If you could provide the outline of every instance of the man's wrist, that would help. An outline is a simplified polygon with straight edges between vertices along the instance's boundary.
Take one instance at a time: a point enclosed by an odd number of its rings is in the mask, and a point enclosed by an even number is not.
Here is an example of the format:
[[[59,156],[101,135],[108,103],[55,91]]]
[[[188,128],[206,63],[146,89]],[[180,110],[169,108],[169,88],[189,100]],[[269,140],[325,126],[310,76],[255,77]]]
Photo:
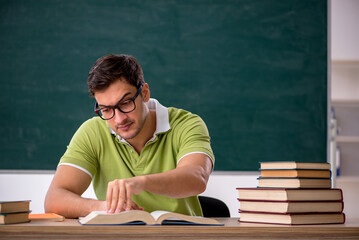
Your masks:
[[[142,190],[143,191],[148,191],[148,183],[147,185],[148,181],[148,175],[143,175],[139,176],[139,178],[140,182]]]
[[[93,200],[93,204],[92,202],[90,209],[90,213],[92,211],[106,211],[106,206],[107,208],[106,201],[98,200]]]

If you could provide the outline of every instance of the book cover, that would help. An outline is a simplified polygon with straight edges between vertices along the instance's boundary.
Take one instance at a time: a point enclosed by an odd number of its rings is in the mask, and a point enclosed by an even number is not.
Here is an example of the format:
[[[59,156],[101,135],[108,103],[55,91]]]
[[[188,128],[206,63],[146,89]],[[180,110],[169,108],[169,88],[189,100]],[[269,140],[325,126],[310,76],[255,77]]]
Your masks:
[[[29,213],[27,212],[17,212],[15,213],[4,213],[0,214],[0,224],[6,224],[23,223],[28,222],[30,221],[28,217]]]
[[[5,213],[24,212],[28,212],[30,209],[30,200],[24,200],[22,201],[0,201],[0,212],[1,214]]]
[[[39,214],[29,214],[29,219],[32,221],[55,221],[60,222],[65,220],[66,219],[62,216],[55,213],[43,213]]]
[[[255,212],[251,212],[239,211],[240,215],[239,221],[242,222],[263,223],[272,224],[295,225],[323,224],[341,224],[345,222],[345,214],[341,212],[342,213],[273,213]]]
[[[325,163],[305,162],[290,162],[292,161],[285,162],[278,161],[274,162],[260,162],[260,169],[321,169],[330,170],[330,165],[329,163]]]
[[[293,177],[314,178],[331,178],[331,171],[322,169],[321,170],[305,169],[260,169],[260,177]]]
[[[235,188],[238,192],[238,198],[242,200],[258,200],[281,201],[343,201],[343,195],[342,190],[338,188],[324,189],[319,188],[309,189],[310,188],[304,189],[280,188]]]
[[[284,213],[310,213],[331,212],[331,213],[338,212],[342,212],[344,205],[342,201],[279,201],[257,200],[244,200],[238,199],[240,203],[240,211],[257,212]]]
[[[331,179],[329,178],[327,179],[315,178],[268,178],[259,177],[258,187],[271,188],[331,188]]]

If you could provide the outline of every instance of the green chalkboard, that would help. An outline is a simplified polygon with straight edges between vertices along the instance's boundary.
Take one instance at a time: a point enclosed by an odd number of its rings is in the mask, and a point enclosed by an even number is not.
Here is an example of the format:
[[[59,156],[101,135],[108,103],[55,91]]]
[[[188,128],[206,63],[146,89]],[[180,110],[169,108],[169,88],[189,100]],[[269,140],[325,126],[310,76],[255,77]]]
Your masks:
[[[55,169],[73,134],[82,122],[95,115],[92,111],[94,100],[88,97],[86,83],[87,73],[96,59],[109,53],[134,55],[142,65],[145,79],[150,85],[152,97],[156,98],[164,105],[186,109],[200,115],[205,121],[209,129],[216,158],[215,171],[257,170],[260,161],[303,161],[326,162],[327,155],[327,0],[135,0],[129,1],[107,0],[0,0],[0,58],[1,116],[0,169]]]

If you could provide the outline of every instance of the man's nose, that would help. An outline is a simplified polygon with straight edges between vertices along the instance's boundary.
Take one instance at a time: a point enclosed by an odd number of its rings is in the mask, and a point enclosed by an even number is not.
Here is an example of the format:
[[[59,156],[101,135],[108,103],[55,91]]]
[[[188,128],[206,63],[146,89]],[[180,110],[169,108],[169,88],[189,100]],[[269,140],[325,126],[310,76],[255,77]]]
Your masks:
[[[121,123],[127,118],[127,114],[120,111],[119,109],[115,108],[114,121],[117,123]]]

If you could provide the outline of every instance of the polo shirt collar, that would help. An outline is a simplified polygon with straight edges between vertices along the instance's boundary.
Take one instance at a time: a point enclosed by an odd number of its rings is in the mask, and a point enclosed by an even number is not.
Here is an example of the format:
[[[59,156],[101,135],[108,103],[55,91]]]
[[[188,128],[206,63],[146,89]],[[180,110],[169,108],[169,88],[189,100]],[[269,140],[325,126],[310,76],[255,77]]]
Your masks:
[[[147,104],[149,110],[155,110],[156,114],[156,129],[153,136],[149,141],[149,142],[154,140],[155,139],[157,134],[160,134],[166,132],[171,129],[170,125],[169,120],[168,108],[165,107],[159,103],[157,99],[150,98],[149,102]],[[127,143],[127,141],[120,136],[116,134],[114,130],[109,126],[110,133],[116,135],[118,139],[122,142]]]

